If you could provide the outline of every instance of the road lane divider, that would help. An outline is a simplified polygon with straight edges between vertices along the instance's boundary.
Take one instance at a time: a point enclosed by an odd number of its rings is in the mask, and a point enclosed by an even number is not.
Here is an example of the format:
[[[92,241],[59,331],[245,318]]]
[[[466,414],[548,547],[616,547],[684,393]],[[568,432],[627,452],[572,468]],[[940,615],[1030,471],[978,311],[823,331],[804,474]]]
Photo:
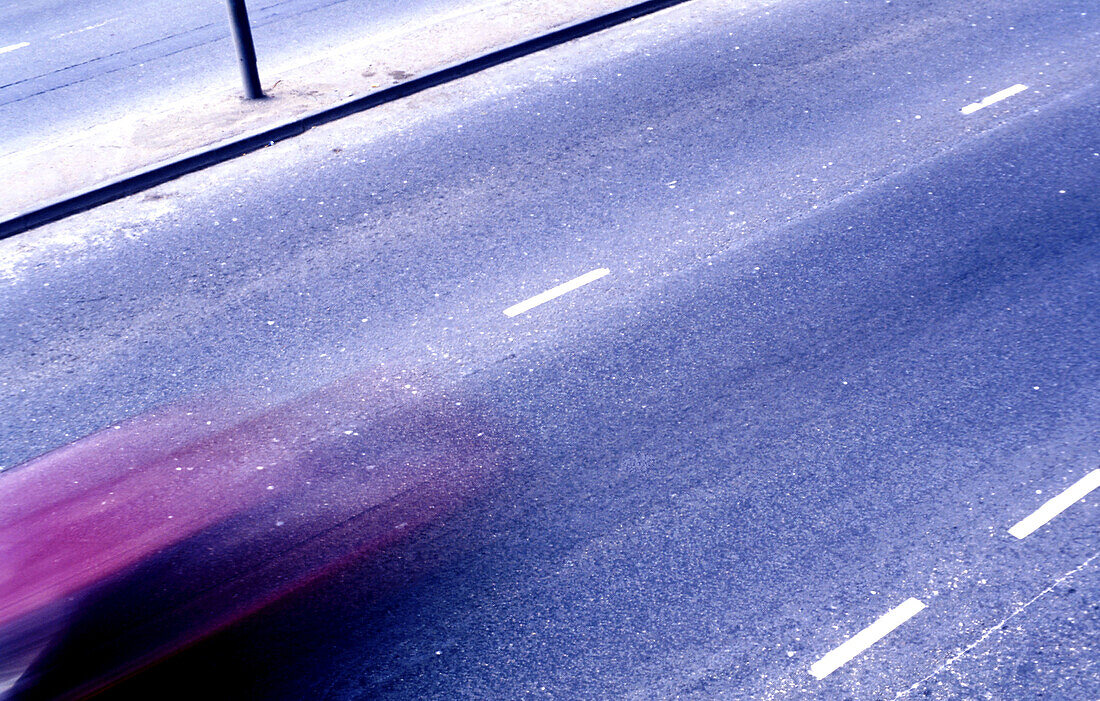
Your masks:
[[[1013,96],[1027,89],[1027,86],[1022,84],[1016,84],[992,94],[977,102],[966,105],[960,110],[963,115],[969,115],[979,110]]]
[[[0,54],[2,54],[16,50],[24,47],[29,46],[29,42],[23,42],[14,44],[2,47],[0,47]]]
[[[1072,505],[1086,496],[1100,485],[1100,469],[1094,469],[1076,482],[1057,495],[1048,500],[1032,513],[1009,528],[1009,533],[1018,539],[1023,539],[1053,519]]]
[[[925,604],[919,600],[911,597],[889,611],[874,622],[825,655],[810,667],[810,674],[820,681],[862,653],[925,608]]]
[[[606,268],[598,268],[571,280],[509,307],[502,312],[507,316],[514,317],[542,304],[601,278],[609,274],[610,270]]]
[[[92,30],[102,27],[110,23],[117,21],[120,18],[112,18],[92,25],[86,26],[79,29],[68,31],[51,36],[50,39],[54,40],[70,36]]]

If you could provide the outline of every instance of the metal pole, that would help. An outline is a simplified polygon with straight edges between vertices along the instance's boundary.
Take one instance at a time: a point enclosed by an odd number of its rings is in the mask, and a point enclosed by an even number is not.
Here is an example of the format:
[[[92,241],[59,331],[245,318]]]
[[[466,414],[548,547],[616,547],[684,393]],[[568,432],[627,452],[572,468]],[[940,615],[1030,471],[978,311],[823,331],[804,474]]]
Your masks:
[[[258,73],[255,50],[244,0],[228,0],[228,6],[230,23],[234,40],[236,45],[245,93],[248,99],[258,99],[264,97]]]

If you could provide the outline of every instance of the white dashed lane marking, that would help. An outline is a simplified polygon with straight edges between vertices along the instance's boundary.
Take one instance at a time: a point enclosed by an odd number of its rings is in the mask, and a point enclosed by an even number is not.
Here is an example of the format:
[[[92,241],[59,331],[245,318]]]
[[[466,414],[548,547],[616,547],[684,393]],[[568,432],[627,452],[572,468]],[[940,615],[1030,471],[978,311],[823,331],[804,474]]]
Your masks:
[[[994,104],[1017,94],[1027,89],[1027,86],[1022,84],[1016,84],[986,97],[979,102],[972,103],[967,105],[961,109],[961,113],[965,115],[971,114],[990,105]]]
[[[50,37],[52,39],[58,39],[96,29],[118,20],[120,18],[112,18],[101,22],[78,29],[61,33]]]
[[[2,47],[0,47],[0,54],[2,54],[16,50],[24,47],[29,46],[29,42],[23,42],[14,44]]]
[[[1100,486],[1100,469],[1095,469],[1090,472],[1063,491],[1046,502],[1031,514],[1017,523],[1009,529],[1009,533],[1019,539],[1023,539],[1044,525],[1062,512]]]
[[[909,598],[837,647],[830,651],[810,667],[810,674],[821,680],[866,650],[925,608],[926,604],[915,598]]]
[[[594,270],[512,306],[503,311],[506,316],[513,317],[523,313],[535,307],[558,297],[605,276],[611,272],[605,267]]]

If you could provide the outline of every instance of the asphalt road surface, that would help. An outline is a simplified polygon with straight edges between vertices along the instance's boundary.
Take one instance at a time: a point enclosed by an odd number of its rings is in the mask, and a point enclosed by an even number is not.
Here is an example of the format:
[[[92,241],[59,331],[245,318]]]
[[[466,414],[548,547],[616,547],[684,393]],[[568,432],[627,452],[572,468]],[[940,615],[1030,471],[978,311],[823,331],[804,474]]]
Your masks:
[[[140,4],[111,0],[72,3],[58,0],[32,0],[0,4],[0,152],[31,146],[61,130],[78,129],[201,90],[232,88],[240,83],[236,53],[230,37],[225,0],[167,0]],[[256,0],[248,4],[262,82],[269,86],[275,79],[266,68],[438,14],[486,4],[472,0]]]
[[[356,563],[330,581],[115,687],[119,694],[170,688],[288,698],[1097,698],[1100,694],[1100,492],[1089,492],[1100,466],[1100,84],[1100,14],[1092,1],[732,2],[698,0],[346,120],[134,197],[0,243],[4,293],[0,310],[0,464],[16,472],[18,463],[127,417],[202,393],[289,397],[366,368],[396,368],[468,403],[503,464],[495,481],[445,522],[423,531],[386,565],[408,573],[401,586],[378,586],[377,563]]]

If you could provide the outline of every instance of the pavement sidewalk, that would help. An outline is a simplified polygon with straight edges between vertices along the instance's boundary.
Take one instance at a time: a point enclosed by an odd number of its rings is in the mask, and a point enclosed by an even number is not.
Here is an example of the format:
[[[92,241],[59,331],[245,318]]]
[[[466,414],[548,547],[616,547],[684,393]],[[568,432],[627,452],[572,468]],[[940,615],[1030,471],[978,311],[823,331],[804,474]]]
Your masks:
[[[150,105],[140,113],[71,133],[58,134],[32,148],[6,153],[0,148],[0,179],[5,185],[0,195],[0,223],[65,198],[173,160],[284,124],[546,33],[634,5],[638,0],[560,0],[551,4],[534,0],[493,0],[468,11],[433,16],[421,25],[372,36],[262,73],[267,99],[254,101],[241,100],[240,88],[212,91]]]

